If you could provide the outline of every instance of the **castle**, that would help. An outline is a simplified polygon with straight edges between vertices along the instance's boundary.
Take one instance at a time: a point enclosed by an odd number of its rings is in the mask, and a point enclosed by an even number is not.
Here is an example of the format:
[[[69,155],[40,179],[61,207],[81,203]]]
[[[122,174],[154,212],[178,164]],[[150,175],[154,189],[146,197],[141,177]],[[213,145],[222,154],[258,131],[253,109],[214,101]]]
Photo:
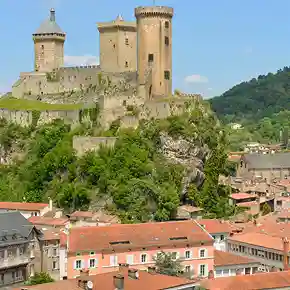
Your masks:
[[[90,107],[97,103],[100,109],[100,123],[107,128],[114,120],[119,119],[122,126],[137,126],[139,119],[158,118],[165,118],[170,115],[178,112],[183,105],[185,100],[197,96],[193,95],[172,96],[172,20],[174,13],[173,8],[161,6],[135,7],[136,22],[125,21],[120,15],[112,22],[97,23],[100,40],[100,66],[64,67],[64,48],[66,35],[56,22],[55,10],[51,9],[49,18],[43,22],[33,35],[34,47],[34,71],[21,73],[19,78],[12,88],[12,96],[18,99],[33,100],[51,104],[81,104],[85,108]],[[57,117],[66,119],[75,118],[80,114],[69,112],[64,114],[58,113],[50,114],[46,112],[43,116],[43,122],[49,121],[48,116]],[[0,117],[6,114],[0,112]]]

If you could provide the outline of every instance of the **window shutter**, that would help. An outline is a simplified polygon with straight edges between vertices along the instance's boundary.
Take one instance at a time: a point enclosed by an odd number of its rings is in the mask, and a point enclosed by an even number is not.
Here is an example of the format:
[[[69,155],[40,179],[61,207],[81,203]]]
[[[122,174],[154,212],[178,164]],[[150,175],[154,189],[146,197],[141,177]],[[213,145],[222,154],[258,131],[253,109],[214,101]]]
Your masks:
[[[81,263],[82,267],[81,265],[82,269],[85,269],[86,266],[85,263],[86,265],[85,260],[82,260]]]
[[[76,261],[74,261],[74,269],[76,269]]]
[[[95,262],[95,267],[99,266],[98,265],[98,259],[96,257]]]

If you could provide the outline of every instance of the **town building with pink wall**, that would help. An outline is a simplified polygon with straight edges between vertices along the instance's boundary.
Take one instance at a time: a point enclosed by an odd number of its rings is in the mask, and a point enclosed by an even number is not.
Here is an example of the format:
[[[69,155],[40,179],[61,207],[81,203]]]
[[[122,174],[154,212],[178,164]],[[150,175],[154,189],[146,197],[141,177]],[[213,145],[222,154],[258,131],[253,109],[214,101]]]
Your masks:
[[[142,224],[123,224],[100,227],[81,227],[72,228],[67,231],[67,235],[63,242],[62,250],[64,254],[62,257],[66,269],[61,269],[61,279],[69,279],[77,277],[82,269],[89,270],[90,275],[115,271],[123,263],[128,264],[136,269],[145,270],[149,267],[155,264],[155,257],[162,252],[172,252],[176,259],[180,259],[188,276],[195,277],[207,277],[209,272],[214,269],[214,240],[206,230],[195,221],[176,221],[174,222],[146,223]]]

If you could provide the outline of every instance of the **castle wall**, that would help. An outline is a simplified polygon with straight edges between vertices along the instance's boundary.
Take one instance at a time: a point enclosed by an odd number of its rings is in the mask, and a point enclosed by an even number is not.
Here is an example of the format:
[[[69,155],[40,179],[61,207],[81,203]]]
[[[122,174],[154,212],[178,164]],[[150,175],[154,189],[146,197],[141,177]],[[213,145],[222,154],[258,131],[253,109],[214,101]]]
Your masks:
[[[76,151],[77,155],[80,156],[84,154],[89,151],[95,151],[99,150],[100,146],[105,146],[112,147],[114,146],[117,139],[116,137],[90,137],[84,136],[86,137],[80,136],[74,136],[73,139],[73,147]]]
[[[60,119],[64,121],[64,123],[73,125],[77,125],[80,123],[79,110],[63,111],[53,110],[55,111],[41,111],[39,117],[37,121],[37,125],[48,123],[52,122],[53,120]],[[0,109],[0,117],[10,122],[18,124],[22,126],[28,126],[32,125],[34,121],[33,118],[34,111],[20,110],[16,110]],[[89,122],[88,117],[83,117],[81,122]]]

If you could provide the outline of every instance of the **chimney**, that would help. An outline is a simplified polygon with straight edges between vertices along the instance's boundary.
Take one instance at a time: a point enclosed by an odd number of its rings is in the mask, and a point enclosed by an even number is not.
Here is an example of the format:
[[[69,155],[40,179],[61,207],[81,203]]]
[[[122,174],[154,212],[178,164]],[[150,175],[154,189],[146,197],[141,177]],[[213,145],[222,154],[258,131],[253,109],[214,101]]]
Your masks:
[[[214,279],[214,274],[213,270],[210,270],[208,274],[208,279]]]
[[[50,20],[51,22],[55,22],[55,9],[51,8],[50,11]]]
[[[281,240],[283,240],[283,266],[285,271],[287,271],[289,268],[289,256],[288,258],[289,250],[289,242],[288,238],[285,237]]]
[[[89,271],[88,270],[84,271],[82,269],[80,272],[80,276],[78,278],[78,287],[85,290],[87,289],[87,285],[90,280],[89,273]]]
[[[156,274],[156,267],[152,266],[150,267],[148,267],[148,273],[152,274]]]
[[[121,274],[116,274],[118,275],[114,275],[113,280],[114,286],[116,290],[123,290],[124,288],[124,276]]]
[[[119,266],[119,271],[123,273],[124,271],[126,274],[129,268],[129,264],[124,263],[120,263]]]
[[[137,269],[129,269],[128,272],[128,276],[132,279],[138,279],[139,278],[139,274]]]

